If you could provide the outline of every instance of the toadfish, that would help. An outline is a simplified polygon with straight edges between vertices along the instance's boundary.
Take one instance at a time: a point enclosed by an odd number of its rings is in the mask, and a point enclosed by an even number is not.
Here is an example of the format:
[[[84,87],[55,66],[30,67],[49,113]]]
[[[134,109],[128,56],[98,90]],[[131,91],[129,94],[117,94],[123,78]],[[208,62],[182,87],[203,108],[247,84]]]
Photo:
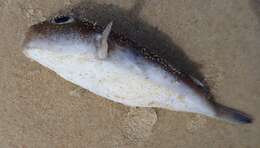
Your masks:
[[[65,79],[100,96],[125,105],[135,107],[150,107],[163,108],[175,111],[196,113],[223,120],[235,123],[251,123],[252,119],[247,115],[234,109],[229,108],[214,102],[210,102],[207,98],[207,94],[202,83],[194,78],[177,70],[165,60],[147,49],[136,45],[132,40],[111,31],[112,25],[112,21],[104,28],[93,23],[82,21],[71,16],[58,16],[53,18],[31,26],[26,35],[23,52],[29,58],[52,70]]]

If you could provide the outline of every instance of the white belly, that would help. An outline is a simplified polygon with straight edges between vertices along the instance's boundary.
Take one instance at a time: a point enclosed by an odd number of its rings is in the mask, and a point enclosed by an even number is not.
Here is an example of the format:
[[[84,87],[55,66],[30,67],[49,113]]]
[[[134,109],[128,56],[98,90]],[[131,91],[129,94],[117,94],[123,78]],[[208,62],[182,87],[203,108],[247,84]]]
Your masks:
[[[195,93],[189,86],[177,81],[175,77],[167,72],[157,65],[148,62],[141,58],[137,58],[131,52],[122,52],[121,50],[113,51],[107,59],[103,60],[99,60],[94,58],[84,57],[84,55],[72,56],[63,56],[59,58],[52,58],[52,52],[40,52],[43,50],[34,50],[30,52],[30,57],[38,62],[54,71],[63,78],[88,90],[98,95],[117,102],[130,106],[153,107],[160,107],[178,111],[196,112],[212,116],[215,114],[212,108],[205,100],[205,99]]]

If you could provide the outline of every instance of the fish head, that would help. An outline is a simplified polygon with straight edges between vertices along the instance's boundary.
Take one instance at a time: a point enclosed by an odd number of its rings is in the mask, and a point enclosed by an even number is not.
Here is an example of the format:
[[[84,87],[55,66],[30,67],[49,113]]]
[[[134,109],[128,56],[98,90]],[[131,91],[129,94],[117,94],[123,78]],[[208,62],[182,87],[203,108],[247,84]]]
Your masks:
[[[71,16],[58,16],[48,20],[47,20],[31,26],[25,36],[25,39],[23,45],[23,53],[28,57],[33,60],[40,62],[44,60],[45,61],[51,60],[75,58],[84,57],[86,60],[91,59],[96,59],[95,55],[97,51],[97,43],[100,39],[102,32],[97,29],[95,24],[81,21]]]

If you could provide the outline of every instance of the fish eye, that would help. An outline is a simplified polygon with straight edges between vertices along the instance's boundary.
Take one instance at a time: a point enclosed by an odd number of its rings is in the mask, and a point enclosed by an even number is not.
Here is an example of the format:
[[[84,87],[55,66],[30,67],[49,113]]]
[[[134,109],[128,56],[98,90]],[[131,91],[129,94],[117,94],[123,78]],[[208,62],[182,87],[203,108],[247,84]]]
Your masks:
[[[54,18],[51,20],[51,23],[56,24],[65,24],[70,23],[74,21],[74,20],[75,19],[70,16],[58,16]]]

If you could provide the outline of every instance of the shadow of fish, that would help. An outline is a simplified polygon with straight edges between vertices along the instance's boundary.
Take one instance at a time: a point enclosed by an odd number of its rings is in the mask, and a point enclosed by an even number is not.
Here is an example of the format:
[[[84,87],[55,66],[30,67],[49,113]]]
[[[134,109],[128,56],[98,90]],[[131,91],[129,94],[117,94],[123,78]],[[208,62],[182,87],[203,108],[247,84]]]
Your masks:
[[[59,16],[32,26],[27,33],[24,43],[24,54],[28,57],[49,68],[65,79],[86,89],[98,95],[106,98],[129,106],[166,108],[175,111],[190,112],[197,113],[235,123],[251,123],[252,119],[247,115],[234,109],[226,107],[215,102],[211,102],[207,100],[207,94],[202,83],[196,79],[179,71],[172,66],[165,60],[149,50],[143,47],[139,47],[136,43],[120,34],[111,32],[112,22],[104,28],[93,23],[81,21],[71,16]]]

